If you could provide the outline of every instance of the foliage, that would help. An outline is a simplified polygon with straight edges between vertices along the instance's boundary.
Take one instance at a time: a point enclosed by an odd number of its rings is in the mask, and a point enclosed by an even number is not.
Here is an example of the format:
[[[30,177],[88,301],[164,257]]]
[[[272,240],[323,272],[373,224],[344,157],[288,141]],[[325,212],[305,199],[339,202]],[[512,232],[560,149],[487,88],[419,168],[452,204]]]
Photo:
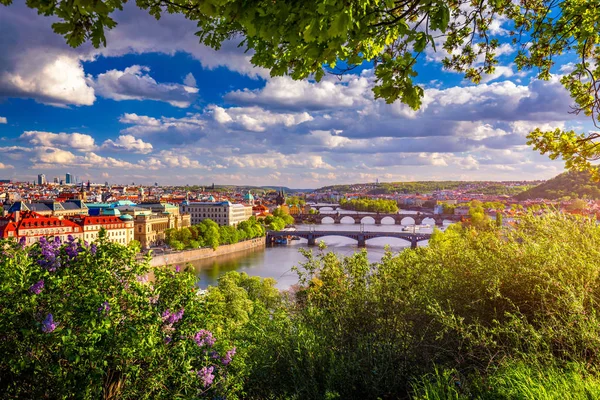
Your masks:
[[[63,244],[57,238],[45,240],[27,249],[18,242],[1,241],[0,266],[0,392],[2,398],[93,398],[135,399],[211,398],[228,393],[235,384],[227,371],[233,352],[228,342],[217,340],[205,329],[209,321],[205,309],[205,300],[197,294],[194,273],[148,267],[147,261],[137,262],[135,249],[108,242],[105,238],[90,246],[71,238]],[[150,273],[153,277],[152,281],[147,280]]]
[[[591,199],[600,199],[600,183],[594,182],[588,172],[577,172],[570,171],[561,174],[541,184],[514,197],[519,200],[542,198],[551,200],[584,198]]]
[[[516,195],[535,186],[529,184],[519,185],[508,185],[496,184],[492,184],[484,187],[469,190],[465,193],[470,193],[488,195],[499,195],[512,196]]]
[[[246,221],[242,221],[236,226],[220,226],[215,222],[209,219],[205,219],[196,225],[179,229],[167,229],[165,232],[165,240],[170,247],[176,250],[191,249],[202,247],[209,247],[215,249],[220,245],[234,244],[242,241],[264,236],[265,232],[263,228],[253,215]]]
[[[381,199],[375,199],[361,198],[359,199],[355,199],[349,200],[345,199],[341,199],[339,203],[342,208],[347,210],[362,211],[370,212],[391,213],[397,213],[399,209],[397,204],[395,200]]]
[[[286,198],[286,204],[291,205],[297,205],[304,206],[306,203],[305,199],[301,197],[297,196],[291,196]]]
[[[288,214],[284,209],[280,208],[276,208],[271,215],[265,217],[260,219],[260,222],[270,230],[277,231],[284,229],[288,225],[292,225],[295,221],[293,217]]]
[[[526,363],[513,361],[493,370],[488,376],[477,374],[465,377],[455,370],[438,371],[422,378],[415,385],[415,393],[412,400],[466,400],[475,398],[483,400],[512,399],[535,400],[572,400],[600,398],[600,379],[595,371],[589,372],[585,366],[575,363],[562,367],[537,363]]]

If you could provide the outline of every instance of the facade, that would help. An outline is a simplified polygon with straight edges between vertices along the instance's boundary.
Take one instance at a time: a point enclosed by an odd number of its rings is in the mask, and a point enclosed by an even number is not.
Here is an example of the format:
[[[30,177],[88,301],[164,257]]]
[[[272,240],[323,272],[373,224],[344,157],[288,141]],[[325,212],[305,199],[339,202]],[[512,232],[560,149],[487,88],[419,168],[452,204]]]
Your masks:
[[[173,220],[175,225],[174,228],[179,229],[190,226],[191,224],[191,217],[189,213],[182,213],[179,206],[164,202],[158,203],[144,203],[138,204],[139,207],[149,209],[154,213],[162,215],[170,215]]]
[[[253,215],[252,206],[248,206],[241,204],[233,204],[227,201],[222,202],[183,202],[181,206],[181,212],[191,214],[191,224],[195,225],[206,219],[210,219],[222,226],[224,225],[235,226],[241,222],[247,220]]]
[[[469,214],[470,207],[462,206],[460,207],[456,207],[454,210],[454,215],[463,216],[465,216]]]
[[[46,185],[46,183],[47,183],[45,174],[39,174],[38,177],[38,185]]]
[[[98,237],[101,229],[106,229],[106,237],[109,241],[125,245],[129,244],[134,237],[134,222],[132,217],[128,216],[86,216],[83,215],[71,218],[71,220],[82,228],[82,239],[89,242],[95,241]]]
[[[165,238],[165,230],[174,228],[175,226],[174,218],[168,215],[151,214],[139,214],[133,219],[134,223],[134,239],[140,242],[142,248],[150,248],[150,247],[162,244]]]
[[[70,173],[66,173],[65,178],[65,182],[66,184],[70,184],[74,183],[73,178],[73,177]]]
[[[39,241],[40,238],[50,236],[54,237],[59,236],[63,241],[67,240],[69,235],[73,236],[74,238],[79,239],[83,237],[83,230],[81,226],[72,221],[51,216],[45,216],[32,211],[25,211],[23,212],[17,211],[0,218],[0,238],[14,238],[18,240],[25,236],[25,244],[30,245]]]

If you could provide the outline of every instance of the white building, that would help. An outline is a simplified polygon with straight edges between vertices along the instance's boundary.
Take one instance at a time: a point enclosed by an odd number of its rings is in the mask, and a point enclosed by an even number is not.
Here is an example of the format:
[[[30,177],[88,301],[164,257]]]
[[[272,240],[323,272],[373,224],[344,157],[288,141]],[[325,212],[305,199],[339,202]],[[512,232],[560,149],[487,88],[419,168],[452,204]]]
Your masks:
[[[252,215],[252,206],[248,206],[241,204],[233,204],[228,201],[220,202],[190,202],[184,201],[181,206],[181,213],[189,213],[191,217],[191,224],[195,225],[206,219],[210,219],[220,225],[227,225],[234,226],[241,222],[249,219]]]

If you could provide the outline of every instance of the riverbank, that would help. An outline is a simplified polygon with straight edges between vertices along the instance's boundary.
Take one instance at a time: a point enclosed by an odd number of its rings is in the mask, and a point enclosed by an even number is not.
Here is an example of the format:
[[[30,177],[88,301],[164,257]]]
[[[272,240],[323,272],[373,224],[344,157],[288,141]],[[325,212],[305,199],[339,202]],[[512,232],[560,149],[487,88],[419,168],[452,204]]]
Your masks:
[[[161,255],[153,255],[149,265],[156,266],[180,264],[185,264],[193,261],[212,258],[235,253],[251,249],[265,248],[266,242],[264,237],[258,238],[252,239],[229,245],[221,245],[215,250],[209,248],[205,248],[190,250],[186,250],[178,252]]]

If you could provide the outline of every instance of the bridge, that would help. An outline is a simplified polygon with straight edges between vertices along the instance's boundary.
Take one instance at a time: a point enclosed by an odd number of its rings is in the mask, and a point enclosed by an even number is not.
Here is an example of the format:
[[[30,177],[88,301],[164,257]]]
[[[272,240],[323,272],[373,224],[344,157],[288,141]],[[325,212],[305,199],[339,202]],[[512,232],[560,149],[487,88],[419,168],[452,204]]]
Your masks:
[[[341,209],[341,207],[339,204],[329,203],[313,203],[311,204],[306,204],[310,207],[314,209],[319,210],[323,208],[330,208],[335,211],[339,209]]]
[[[442,226],[445,219],[446,220],[456,222],[461,220],[461,216],[423,213],[411,214],[392,214],[368,213],[342,214],[338,212],[333,214],[299,214],[293,215],[296,223],[322,224],[325,218],[329,218],[333,219],[334,224],[340,224],[343,218],[352,218],[355,224],[360,224],[367,217],[373,218],[375,225],[381,225],[384,218],[389,218],[393,219],[395,225],[402,225],[402,221],[406,218],[412,218],[412,219],[416,225],[421,225],[425,219],[430,218],[434,220],[436,226]]]
[[[430,239],[431,234],[404,232],[374,232],[362,231],[358,232],[354,231],[269,231],[266,235],[267,244],[270,244],[274,242],[275,238],[282,237],[296,236],[308,240],[308,245],[312,246],[316,245],[316,240],[323,237],[330,236],[341,236],[353,239],[358,242],[358,247],[366,247],[366,241],[370,239],[381,237],[388,237],[404,239],[410,242],[413,249],[417,247],[417,242]]]

